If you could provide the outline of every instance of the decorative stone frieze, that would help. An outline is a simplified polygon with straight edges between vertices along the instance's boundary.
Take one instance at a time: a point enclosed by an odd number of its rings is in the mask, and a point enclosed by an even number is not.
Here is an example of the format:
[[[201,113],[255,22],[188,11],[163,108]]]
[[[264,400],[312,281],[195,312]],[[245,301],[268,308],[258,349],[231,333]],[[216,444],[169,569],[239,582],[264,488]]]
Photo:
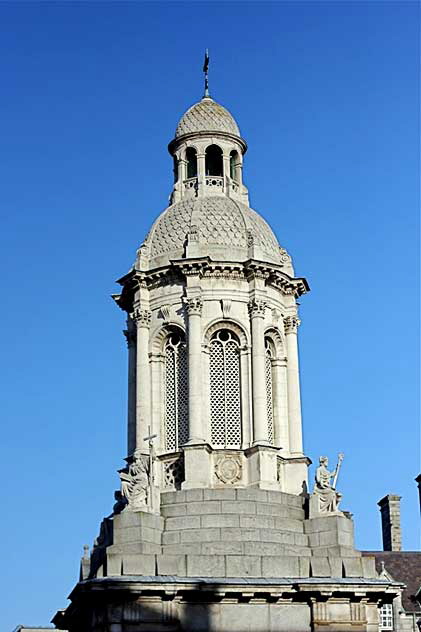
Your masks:
[[[185,298],[184,302],[187,312],[189,316],[194,315],[201,315],[203,307],[203,301],[201,297],[195,297],[191,298]]]
[[[228,318],[230,314],[231,310],[232,303],[231,299],[222,299],[221,301],[221,305],[223,316],[224,318]]]
[[[299,325],[301,324],[301,321],[296,314],[292,316],[288,316],[284,318],[284,322],[285,332],[286,334],[293,333],[297,333]]]
[[[251,299],[248,304],[248,310],[251,318],[259,317],[264,319],[267,303],[267,302],[263,300],[257,299]]]
[[[132,314],[130,314],[131,319],[136,323],[137,328],[145,327],[148,328],[150,327],[151,323],[152,314],[150,310],[137,307],[134,310]]]

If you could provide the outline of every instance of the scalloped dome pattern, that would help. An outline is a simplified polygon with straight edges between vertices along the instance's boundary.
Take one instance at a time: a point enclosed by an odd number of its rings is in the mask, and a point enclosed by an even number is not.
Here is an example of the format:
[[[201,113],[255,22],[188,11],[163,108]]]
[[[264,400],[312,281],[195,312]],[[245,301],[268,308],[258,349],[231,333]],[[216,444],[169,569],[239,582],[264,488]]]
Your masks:
[[[191,133],[203,131],[220,131],[229,133],[240,137],[240,130],[235,120],[229,111],[208,96],[188,109],[180,120],[176,129],[175,138]]]
[[[212,247],[224,247],[229,258],[232,254],[229,247],[244,250],[244,259],[248,256],[247,252],[250,233],[270,261],[279,261],[279,244],[272,230],[262,217],[242,203],[219,196],[183,200],[167,208],[157,219],[151,229],[146,241],[149,246],[149,256],[153,258],[170,253],[178,252],[182,257],[187,236],[192,230],[197,232],[199,243],[209,246],[209,255],[212,255]]]

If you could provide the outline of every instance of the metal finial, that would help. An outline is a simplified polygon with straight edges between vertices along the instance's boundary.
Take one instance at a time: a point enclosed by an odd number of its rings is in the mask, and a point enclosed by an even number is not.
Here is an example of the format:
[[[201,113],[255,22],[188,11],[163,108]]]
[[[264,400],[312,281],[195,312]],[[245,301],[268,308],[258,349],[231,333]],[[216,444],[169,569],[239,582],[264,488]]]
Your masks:
[[[209,92],[208,79],[209,57],[209,53],[207,48],[205,52],[205,57],[204,61],[203,70],[205,77],[205,86],[204,97],[208,97],[210,96]]]

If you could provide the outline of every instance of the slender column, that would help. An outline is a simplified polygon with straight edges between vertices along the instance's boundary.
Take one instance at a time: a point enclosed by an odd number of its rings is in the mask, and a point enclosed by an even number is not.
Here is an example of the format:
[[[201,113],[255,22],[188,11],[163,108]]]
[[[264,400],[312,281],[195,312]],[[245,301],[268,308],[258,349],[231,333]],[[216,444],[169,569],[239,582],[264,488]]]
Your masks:
[[[253,445],[269,445],[268,434],[267,406],[265,376],[265,356],[264,333],[264,321],[266,301],[254,299],[249,302],[249,312],[251,319],[252,343],[252,385],[253,407],[253,430],[254,432]]]
[[[204,443],[204,430],[202,422],[202,381],[201,358],[201,315],[203,304],[201,297],[186,298],[185,304],[188,316],[188,340],[189,394],[189,444],[200,443]]]
[[[198,184],[198,192],[199,196],[205,196],[206,184],[205,161],[205,153],[202,154],[197,154],[197,162]]]
[[[123,332],[126,338],[128,350],[128,421],[127,444],[127,454],[132,455],[135,449],[136,443],[136,338],[135,325],[129,316],[127,321],[128,329]]]
[[[282,447],[285,454],[289,452],[289,442],[287,386],[287,358],[279,358],[272,361],[273,373],[273,396],[274,418],[274,427],[275,443],[276,447]]]
[[[151,411],[151,387],[149,357],[149,330],[151,322],[151,312],[146,309],[136,308],[132,315],[132,318],[136,324],[137,330],[136,359],[136,449],[145,449],[144,437],[148,435],[148,425],[150,425]]]
[[[290,452],[293,454],[302,454],[303,447],[302,442],[302,426],[301,411],[298,352],[297,336],[297,332],[300,321],[297,315],[285,317],[284,321],[286,340],[288,362],[287,366],[288,392],[289,442],[290,440]]]

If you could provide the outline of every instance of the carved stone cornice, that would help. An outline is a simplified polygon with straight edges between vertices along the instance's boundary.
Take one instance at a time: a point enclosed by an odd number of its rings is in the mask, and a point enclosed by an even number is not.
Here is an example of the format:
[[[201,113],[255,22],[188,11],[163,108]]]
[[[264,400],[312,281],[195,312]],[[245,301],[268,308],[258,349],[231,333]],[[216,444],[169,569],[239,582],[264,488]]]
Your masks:
[[[127,345],[129,349],[135,346],[136,340],[136,335],[134,331],[127,330],[123,330],[123,333],[126,339]]]
[[[130,316],[134,323],[136,324],[137,328],[145,327],[150,328],[152,315],[151,311],[147,309],[143,309],[139,307],[136,307]]]
[[[291,315],[293,316],[288,316],[284,318],[284,322],[285,334],[296,333],[301,322],[297,315]]]
[[[251,318],[258,317],[263,318],[265,317],[265,313],[267,302],[263,300],[257,299],[251,299],[248,304],[248,308],[249,314]]]
[[[199,295],[198,297],[186,298],[184,300],[185,307],[187,312],[189,316],[196,315],[201,315],[203,306],[203,300]]]

